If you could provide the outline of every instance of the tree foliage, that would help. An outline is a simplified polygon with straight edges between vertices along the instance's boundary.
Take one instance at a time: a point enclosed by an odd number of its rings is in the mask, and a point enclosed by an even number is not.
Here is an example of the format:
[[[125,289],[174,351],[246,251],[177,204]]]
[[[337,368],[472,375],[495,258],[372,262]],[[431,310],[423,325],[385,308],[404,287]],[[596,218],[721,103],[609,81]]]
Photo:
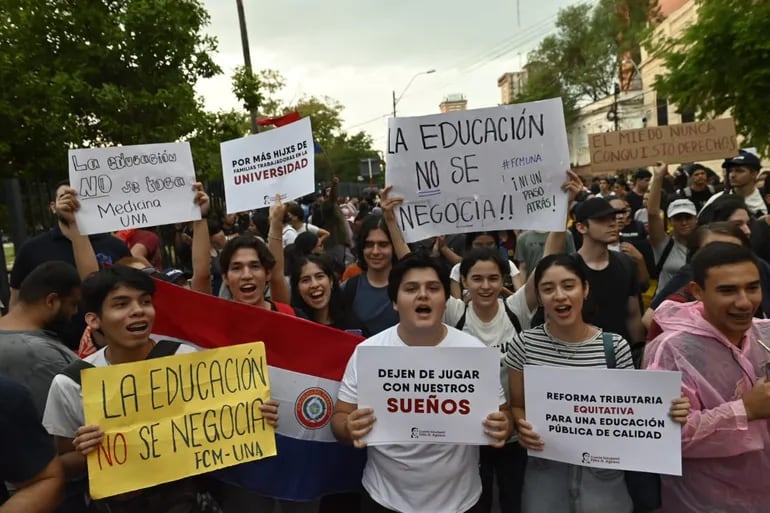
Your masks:
[[[345,181],[355,181],[360,174],[360,159],[377,158],[377,152],[372,148],[373,142],[370,136],[364,132],[358,132],[352,135],[346,133],[342,128],[343,123],[341,115],[344,108],[340,103],[331,98],[310,96],[301,98],[296,105],[285,108],[286,112],[297,110],[303,117],[310,116],[315,141],[323,151],[317,154],[315,159],[316,173],[316,179],[329,181],[334,175]]]
[[[207,180],[220,178],[222,174],[220,147],[221,142],[239,138],[248,135],[250,128],[250,123],[248,114],[236,111],[221,111],[216,113],[207,112],[203,115],[194,135],[189,138],[196,172],[196,177],[200,180]]]
[[[737,131],[747,138],[745,146],[755,146],[764,155],[770,154],[770,125],[767,114],[770,110],[770,41],[765,32],[770,22],[770,2],[754,0],[698,0],[698,19],[681,33],[677,39],[649,39],[647,43],[653,55],[662,59],[669,73],[656,79],[655,86],[658,96],[676,104],[680,112],[697,112],[700,118],[709,118],[729,111],[735,119]]]
[[[210,77],[221,72],[210,56],[216,48],[216,41],[202,32],[210,18],[199,0],[0,0],[0,96],[0,124],[6,128],[0,135],[0,176],[39,177],[61,176],[66,168],[66,150],[71,147],[90,145],[126,144],[173,141],[192,133],[200,124],[203,113],[201,102],[195,95],[194,86],[198,79]]]
[[[275,96],[285,85],[285,79],[279,71],[270,69],[263,69],[258,72],[254,72],[240,65],[236,70],[232,78],[233,92],[246,110],[250,112],[254,110],[261,116],[274,116],[278,114],[281,108],[281,102]]]
[[[600,99],[612,94],[618,77],[621,55],[628,53],[633,58],[639,56],[639,43],[646,32],[647,21],[658,14],[657,0],[601,0],[594,6],[585,2],[562,8],[557,15],[556,33],[543,39],[537,48],[529,54],[528,77],[523,93],[516,101],[530,101],[560,96],[564,104],[567,122],[575,118],[579,104]]]

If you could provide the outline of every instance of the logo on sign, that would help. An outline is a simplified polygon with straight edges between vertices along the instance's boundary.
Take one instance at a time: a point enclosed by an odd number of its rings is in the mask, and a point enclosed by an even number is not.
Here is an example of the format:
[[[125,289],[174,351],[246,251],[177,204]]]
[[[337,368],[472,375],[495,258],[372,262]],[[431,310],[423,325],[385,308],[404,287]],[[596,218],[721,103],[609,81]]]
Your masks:
[[[332,416],[333,404],[331,397],[324,389],[315,387],[304,390],[300,395],[295,403],[295,414],[299,423],[308,429],[317,429],[321,428],[327,424]]]

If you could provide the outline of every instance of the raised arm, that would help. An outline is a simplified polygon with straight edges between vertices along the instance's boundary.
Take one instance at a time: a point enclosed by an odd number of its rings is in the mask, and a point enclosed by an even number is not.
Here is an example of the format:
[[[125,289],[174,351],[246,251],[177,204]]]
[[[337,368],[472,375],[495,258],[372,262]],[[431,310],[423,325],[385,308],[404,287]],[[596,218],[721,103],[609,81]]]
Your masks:
[[[381,196],[380,203],[383,213],[383,217],[390,233],[391,242],[395,253],[398,259],[402,258],[411,252],[411,251],[404,239],[402,231],[396,220],[395,213],[395,209],[403,203],[403,197],[391,197],[389,194],[393,186],[388,186],[381,190]]]
[[[206,294],[212,294],[211,271],[211,244],[207,218],[210,208],[210,201],[200,182],[196,182],[193,186],[195,193],[194,200],[201,210],[201,219],[193,221],[192,259],[192,267],[193,273],[191,283],[191,289]],[[219,291],[213,291],[218,294]]]
[[[663,242],[666,236],[664,225],[661,213],[662,186],[668,166],[662,162],[657,162],[655,166],[652,181],[650,187],[648,201],[648,211],[649,235],[650,243],[654,249]]]
[[[281,201],[280,195],[276,194],[275,203],[269,210],[269,214],[270,228],[268,238],[268,246],[275,260],[275,265],[271,271],[270,280],[270,288],[271,300],[287,304],[290,303],[290,292],[284,277],[284,256],[282,232],[283,228],[283,221],[287,207]]]
[[[81,278],[84,279],[94,273],[99,271],[99,265],[92,245],[89,237],[80,233],[75,217],[75,213],[81,208],[77,197],[77,193],[74,188],[68,187],[63,189],[61,194],[56,199],[56,210],[62,221],[61,225],[63,234],[71,240],[76,267]]]

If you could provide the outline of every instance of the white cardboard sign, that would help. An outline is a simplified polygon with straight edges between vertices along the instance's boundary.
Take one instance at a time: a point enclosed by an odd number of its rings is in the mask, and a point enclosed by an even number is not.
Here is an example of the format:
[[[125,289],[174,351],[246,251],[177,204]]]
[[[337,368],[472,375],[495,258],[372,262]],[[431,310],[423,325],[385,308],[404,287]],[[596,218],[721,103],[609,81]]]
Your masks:
[[[567,195],[560,189],[570,165],[566,131],[561,99],[551,100],[418,117],[401,117],[388,119],[388,148],[386,172],[386,183],[393,186],[393,194],[404,197],[404,202],[395,216],[408,243],[437,235],[487,230],[522,229],[563,230],[567,206]]]
[[[499,356],[495,350],[482,347],[475,348],[455,347],[374,347],[362,346],[357,349],[358,403],[359,408],[372,407],[377,420],[365,439],[368,445],[399,443],[438,443],[487,444],[492,441],[484,432],[482,423],[489,414],[499,410],[501,387],[499,377]]]
[[[544,442],[544,451],[528,451],[531,456],[578,465],[676,475],[682,475],[681,442],[681,427],[669,418],[670,401],[681,395],[681,372],[574,368],[539,366],[524,366],[525,401],[527,419]]]
[[[221,143],[221,153],[227,213],[235,213],[270,206],[274,203],[275,194],[280,194],[282,201],[292,200],[313,192],[315,187],[314,182],[314,146],[310,118],[302,119],[276,129]]]
[[[182,142],[68,150],[70,184],[77,192],[81,207],[76,215],[79,231],[84,234],[104,233],[126,229],[163,225],[201,219],[200,209],[195,203],[193,185],[196,181],[194,168],[189,143]]]

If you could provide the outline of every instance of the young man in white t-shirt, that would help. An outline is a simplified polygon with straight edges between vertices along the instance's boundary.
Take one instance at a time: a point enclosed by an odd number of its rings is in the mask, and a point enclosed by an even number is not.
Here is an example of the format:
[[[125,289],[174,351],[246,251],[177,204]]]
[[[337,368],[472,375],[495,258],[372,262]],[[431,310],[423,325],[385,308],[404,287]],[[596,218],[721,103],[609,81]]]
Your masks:
[[[155,284],[147,273],[125,266],[116,266],[96,272],[82,283],[81,291],[88,327],[103,334],[106,346],[84,359],[88,366],[99,367],[139,361],[158,356],[160,350],[172,354],[192,353],[198,350],[193,346],[166,341],[157,342],[150,338],[155,317],[152,297],[155,291]],[[95,450],[102,442],[105,433],[96,425],[85,426],[83,403],[78,368],[73,373],[67,369],[55,376],[50,388],[42,423],[54,439],[68,480],[83,479],[86,474],[86,455]],[[161,487],[153,487],[125,497],[119,496],[108,501],[109,508],[115,511],[133,511],[131,501],[141,500],[141,495],[145,494],[146,502],[158,505],[158,500],[165,500],[169,508],[183,499],[198,500],[190,482],[178,481]],[[262,414],[269,424],[278,425],[278,402],[271,400],[262,405]],[[196,506],[186,511],[216,511]]]
[[[385,445],[367,448],[368,458],[362,481],[365,492],[361,513],[458,513],[479,511],[477,505],[482,489],[478,469],[479,450],[477,446],[446,444],[405,444],[401,445]],[[388,294],[400,316],[400,323],[372,337],[361,344],[368,346],[391,346],[486,347],[478,339],[441,323],[449,293],[449,280],[439,263],[427,256],[411,254],[395,264],[389,276]],[[358,409],[358,377],[356,371],[357,349],[349,360],[340,389],[332,420],[332,429],[338,440],[362,448],[366,445],[363,439],[371,430],[376,418],[372,408]],[[495,441],[489,445],[502,448],[511,433],[511,415],[501,385],[499,391],[500,410],[489,414],[483,424],[484,432]]]

